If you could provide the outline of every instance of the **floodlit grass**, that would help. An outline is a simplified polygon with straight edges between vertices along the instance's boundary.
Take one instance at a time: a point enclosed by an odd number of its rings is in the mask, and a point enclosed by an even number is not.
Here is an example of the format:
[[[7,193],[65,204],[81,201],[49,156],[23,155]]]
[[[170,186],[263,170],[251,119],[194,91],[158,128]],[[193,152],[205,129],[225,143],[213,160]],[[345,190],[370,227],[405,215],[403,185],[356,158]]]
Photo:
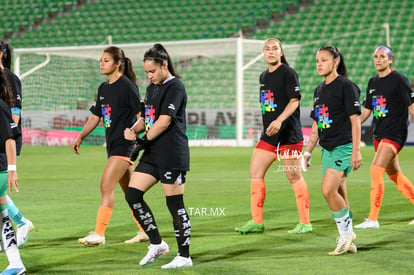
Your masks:
[[[319,150],[315,150],[312,161],[312,169],[304,175],[310,190],[310,210],[314,233],[294,235],[286,233],[299,221],[293,191],[280,167],[281,162],[275,162],[266,176],[267,195],[264,210],[265,233],[261,235],[238,235],[233,227],[242,225],[250,219],[250,198],[249,165],[252,148],[191,148],[191,170],[188,174],[185,198],[186,206],[190,213],[192,227],[191,250],[194,266],[177,271],[161,270],[160,266],[168,262],[174,257],[177,249],[170,216],[159,184],[146,194],[146,200],[152,209],[164,240],[170,245],[170,252],[148,267],[142,268],[137,264],[147,251],[147,244],[124,244],[123,241],[135,236],[137,229],[121,190],[117,186],[115,208],[106,233],[106,245],[102,247],[84,247],[76,241],[94,229],[96,215],[100,202],[99,182],[105,163],[105,149],[101,147],[81,147],[79,156],[72,153],[70,147],[38,147],[24,146],[22,155],[18,160],[18,169],[20,193],[10,195],[26,217],[33,221],[36,228],[31,234],[28,243],[19,251],[29,274],[167,274],[179,272],[183,274],[411,274],[414,267],[414,227],[407,224],[414,216],[414,206],[400,194],[391,181],[385,176],[385,195],[379,219],[381,228],[376,230],[356,231],[358,253],[334,257],[326,254],[336,247],[337,230],[328,207],[320,191],[321,175]],[[368,216],[370,183],[369,168],[373,155],[373,147],[367,147],[362,150],[365,165],[348,177],[348,193],[354,218],[354,224],[359,223]],[[414,148],[405,147],[399,156],[402,170],[414,182],[413,162],[410,157],[414,152]],[[8,264],[4,253],[0,263],[2,269]]]

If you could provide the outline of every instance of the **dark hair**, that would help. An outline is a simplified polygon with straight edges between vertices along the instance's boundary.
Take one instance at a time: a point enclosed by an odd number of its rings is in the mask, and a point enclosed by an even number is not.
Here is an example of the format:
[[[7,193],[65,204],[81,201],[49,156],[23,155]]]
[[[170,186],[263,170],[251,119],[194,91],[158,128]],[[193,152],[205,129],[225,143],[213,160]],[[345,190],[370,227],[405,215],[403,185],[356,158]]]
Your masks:
[[[124,52],[121,48],[113,46],[111,46],[104,49],[104,52],[109,53],[112,57],[116,63],[120,61],[121,61],[121,66],[120,64],[119,71],[121,72],[126,76],[134,83],[136,83],[136,75],[133,69],[131,60],[127,57],[125,56]]]
[[[0,51],[3,52],[3,56],[1,61],[3,66],[4,67],[10,70],[11,69],[11,65],[12,53],[11,55],[12,50],[11,46],[7,43],[1,40],[0,41]]]
[[[7,76],[7,74],[4,69],[0,69],[0,98],[10,107],[14,107],[14,105],[13,94],[11,85]]]
[[[329,51],[334,58],[335,59],[339,58],[339,63],[336,70],[338,74],[343,75],[341,76],[347,77],[347,70],[344,58],[342,53],[334,46],[323,46],[317,51],[321,51],[324,50]]]
[[[282,43],[280,39],[276,37],[270,37],[272,38],[268,38],[265,42],[266,44],[269,40],[273,40],[276,41],[279,45],[282,51],[283,55],[281,57],[281,63],[283,63],[289,66],[289,65],[286,58],[284,54]]]
[[[168,69],[170,73],[174,76],[178,78],[180,78],[179,74],[175,72],[173,64],[169,55],[165,48],[160,44],[158,44],[160,43],[154,44],[152,48],[151,48],[145,52],[143,61],[149,60],[153,60],[153,61],[161,66],[162,66],[164,61],[166,61],[168,65]]]

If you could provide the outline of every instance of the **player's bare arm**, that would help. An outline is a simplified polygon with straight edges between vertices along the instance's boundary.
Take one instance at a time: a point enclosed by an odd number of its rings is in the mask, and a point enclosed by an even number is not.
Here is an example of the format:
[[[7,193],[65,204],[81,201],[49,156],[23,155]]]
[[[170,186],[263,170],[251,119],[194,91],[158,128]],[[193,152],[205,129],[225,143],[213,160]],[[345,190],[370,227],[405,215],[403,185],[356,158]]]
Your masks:
[[[72,149],[75,154],[79,154],[78,150],[84,138],[88,136],[99,124],[101,118],[95,115],[92,115],[88,120],[85,125],[84,127],[74,142],[72,146]]]
[[[167,115],[160,115],[151,128],[148,132],[147,135],[147,139],[149,140],[153,140],[157,138],[160,135],[167,129],[171,122],[171,116]]]
[[[371,114],[372,111],[370,109],[364,108],[363,108],[360,117],[359,115],[360,123],[362,124],[368,119]]]
[[[361,121],[358,114],[354,114],[350,116],[351,125],[352,129],[352,138],[353,148],[351,156],[351,165],[353,166],[353,170],[357,170],[362,164],[362,158],[360,150],[361,130]]]

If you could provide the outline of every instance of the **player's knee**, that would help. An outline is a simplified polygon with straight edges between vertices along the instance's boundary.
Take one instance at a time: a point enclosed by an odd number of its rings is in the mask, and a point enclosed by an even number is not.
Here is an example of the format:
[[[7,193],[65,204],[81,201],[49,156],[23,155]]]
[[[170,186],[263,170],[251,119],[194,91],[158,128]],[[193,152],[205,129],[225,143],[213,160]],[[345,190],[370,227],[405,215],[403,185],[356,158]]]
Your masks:
[[[125,197],[126,200],[130,206],[131,207],[133,207],[134,204],[143,202],[143,196],[145,192],[142,191],[135,188],[128,187]]]

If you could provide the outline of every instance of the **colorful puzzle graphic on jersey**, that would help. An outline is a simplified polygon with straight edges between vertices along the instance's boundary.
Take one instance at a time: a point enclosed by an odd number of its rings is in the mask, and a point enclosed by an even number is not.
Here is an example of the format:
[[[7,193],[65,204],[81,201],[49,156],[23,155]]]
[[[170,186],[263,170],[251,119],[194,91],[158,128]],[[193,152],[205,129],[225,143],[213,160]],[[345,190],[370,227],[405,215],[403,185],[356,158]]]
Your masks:
[[[317,105],[315,108],[315,118],[318,119],[318,129],[322,129],[321,130],[330,128],[332,124],[332,120],[330,119],[329,118],[329,112],[328,107],[324,106],[326,105],[324,104],[320,105]]]
[[[109,128],[111,124],[111,106],[110,108],[109,104],[102,104],[101,107],[101,111],[103,119],[104,126],[105,128]]]
[[[146,106],[145,111],[145,131],[148,132],[151,128],[154,122],[155,118],[155,108],[154,110],[153,105],[149,105],[151,106]]]
[[[385,98],[381,95],[379,96],[373,96],[372,99],[373,113],[373,117],[376,119],[378,119],[382,117],[386,117],[387,112],[388,114],[388,110],[386,107],[386,98]]]
[[[265,112],[273,112],[277,106],[277,105],[274,101],[274,93],[269,90],[262,90],[260,94],[260,100],[262,113],[265,114]]]

